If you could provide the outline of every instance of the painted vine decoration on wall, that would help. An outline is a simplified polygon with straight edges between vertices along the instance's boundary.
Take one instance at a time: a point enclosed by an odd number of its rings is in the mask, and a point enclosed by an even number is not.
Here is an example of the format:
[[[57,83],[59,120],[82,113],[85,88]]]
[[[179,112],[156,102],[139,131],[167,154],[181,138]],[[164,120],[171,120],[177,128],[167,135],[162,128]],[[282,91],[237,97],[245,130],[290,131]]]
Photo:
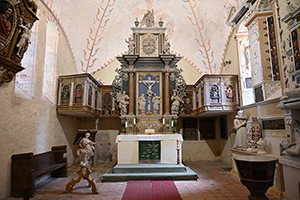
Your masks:
[[[188,16],[187,18],[189,19],[193,26],[197,27],[196,28],[195,32],[198,38],[195,38],[196,41],[201,48],[199,50],[203,59],[202,58],[202,62],[204,65],[205,69],[210,71],[208,72],[211,74],[215,74],[216,72],[216,64],[213,65],[214,57],[213,55],[214,51],[211,51],[211,46],[210,39],[207,40],[206,34],[204,33],[203,32],[204,28],[203,17],[200,18],[200,13],[199,11],[200,7],[198,7],[198,18],[197,16],[195,12],[195,11],[197,4],[195,0],[182,0],[186,3],[189,3],[190,10],[190,12],[188,8],[184,6],[184,7],[186,11],[192,17]]]
[[[100,3],[100,8],[98,8],[96,16],[96,19],[94,19],[94,25],[98,27],[94,27],[90,28],[90,34],[88,39],[87,37],[87,50],[84,50],[84,61],[81,61],[81,70],[85,72],[87,72],[89,68],[93,67],[97,58],[95,57],[100,49],[100,47],[97,48],[97,47],[103,38],[104,37],[101,37],[109,20],[109,19],[104,20],[110,15],[114,8],[110,8],[115,4],[116,0],[108,0],[106,5],[103,9],[103,6],[104,0],[102,0],[101,5]],[[84,63],[86,60],[86,66]],[[101,12],[102,9],[102,14]]]

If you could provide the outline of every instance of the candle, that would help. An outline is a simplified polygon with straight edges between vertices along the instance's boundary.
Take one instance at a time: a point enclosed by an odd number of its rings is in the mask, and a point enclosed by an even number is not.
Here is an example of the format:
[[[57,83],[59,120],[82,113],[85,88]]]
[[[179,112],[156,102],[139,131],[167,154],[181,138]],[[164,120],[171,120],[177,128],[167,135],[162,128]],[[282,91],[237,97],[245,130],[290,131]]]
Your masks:
[[[174,122],[172,120],[171,126],[173,127]]]
[[[136,119],[134,117],[133,122],[135,125],[136,123]]]
[[[177,138],[177,150],[179,147],[179,138]]]
[[[163,124],[165,124],[165,118],[163,118]]]
[[[127,120],[125,123],[125,127],[127,128]]]

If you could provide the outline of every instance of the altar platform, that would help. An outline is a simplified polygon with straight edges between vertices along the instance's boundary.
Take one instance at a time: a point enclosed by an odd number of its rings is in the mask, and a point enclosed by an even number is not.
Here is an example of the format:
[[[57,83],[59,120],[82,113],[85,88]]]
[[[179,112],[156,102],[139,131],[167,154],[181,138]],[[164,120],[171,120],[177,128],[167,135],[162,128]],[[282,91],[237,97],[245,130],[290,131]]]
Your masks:
[[[102,176],[101,181],[104,182],[120,182],[132,180],[188,180],[197,180],[198,178],[197,174],[192,170],[188,167],[182,164],[126,164],[118,164],[109,170]]]
[[[163,134],[143,135],[118,135],[116,139],[117,147],[117,164],[111,169],[104,174],[101,180],[104,182],[116,182],[134,180],[197,180],[198,177],[196,173],[188,167],[182,164],[182,145],[183,139],[181,134]]]

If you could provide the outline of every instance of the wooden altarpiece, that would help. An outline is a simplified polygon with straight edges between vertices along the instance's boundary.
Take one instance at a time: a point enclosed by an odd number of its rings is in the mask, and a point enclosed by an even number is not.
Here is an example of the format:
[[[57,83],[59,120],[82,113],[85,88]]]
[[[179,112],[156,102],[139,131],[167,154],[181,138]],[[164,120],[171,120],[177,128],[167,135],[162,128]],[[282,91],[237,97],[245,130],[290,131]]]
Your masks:
[[[32,0],[0,0],[0,60],[0,85],[6,82],[10,82],[15,75],[15,74],[24,69],[21,65],[21,61],[25,52],[26,52],[29,44],[30,31],[34,23],[38,19],[36,15],[37,11],[37,4]]]

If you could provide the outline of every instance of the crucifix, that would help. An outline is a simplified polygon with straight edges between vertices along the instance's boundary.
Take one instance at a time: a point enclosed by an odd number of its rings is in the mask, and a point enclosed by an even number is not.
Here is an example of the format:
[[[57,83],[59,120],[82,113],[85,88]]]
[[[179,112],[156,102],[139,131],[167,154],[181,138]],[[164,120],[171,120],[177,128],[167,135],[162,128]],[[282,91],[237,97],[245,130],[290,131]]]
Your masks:
[[[149,76],[147,80],[142,80],[138,82],[142,82],[147,88],[147,93],[146,93],[148,97],[148,108],[147,112],[150,112],[151,108],[150,104],[153,93],[152,88],[153,84],[154,85],[158,82],[160,81],[152,80],[151,79]]]

